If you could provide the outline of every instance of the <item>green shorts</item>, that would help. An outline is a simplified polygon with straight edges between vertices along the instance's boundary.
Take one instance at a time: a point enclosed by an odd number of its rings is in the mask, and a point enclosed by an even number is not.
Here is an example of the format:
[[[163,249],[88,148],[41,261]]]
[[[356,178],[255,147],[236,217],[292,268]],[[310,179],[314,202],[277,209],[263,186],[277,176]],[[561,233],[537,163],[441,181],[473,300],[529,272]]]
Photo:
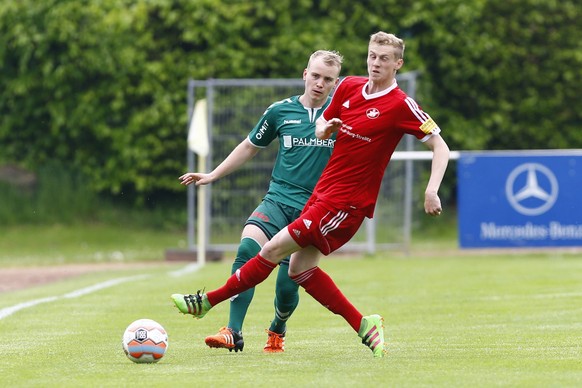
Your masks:
[[[245,225],[251,224],[256,226],[262,230],[269,240],[276,234],[297,218],[298,218],[302,210],[268,199],[264,199],[258,207],[254,210],[245,223]],[[289,265],[289,257],[286,257],[281,263]]]

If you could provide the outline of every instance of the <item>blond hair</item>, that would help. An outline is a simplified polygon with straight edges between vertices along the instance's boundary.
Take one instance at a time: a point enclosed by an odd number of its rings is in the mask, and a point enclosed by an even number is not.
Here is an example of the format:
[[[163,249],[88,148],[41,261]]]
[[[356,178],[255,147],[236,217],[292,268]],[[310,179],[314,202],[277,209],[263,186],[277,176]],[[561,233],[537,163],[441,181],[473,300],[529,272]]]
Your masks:
[[[308,69],[312,61],[318,58],[322,58],[323,62],[328,66],[334,66],[340,69],[343,62],[343,58],[342,55],[335,51],[323,50],[318,50],[313,52],[310,57],[307,66]]]
[[[375,44],[385,46],[391,46],[395,48],[394,53],[396,59],[403,59],[404,55],[405,46],[404,41],[393,34],[386,33],[382,31],[372,34],[370,38],[369,44]]]

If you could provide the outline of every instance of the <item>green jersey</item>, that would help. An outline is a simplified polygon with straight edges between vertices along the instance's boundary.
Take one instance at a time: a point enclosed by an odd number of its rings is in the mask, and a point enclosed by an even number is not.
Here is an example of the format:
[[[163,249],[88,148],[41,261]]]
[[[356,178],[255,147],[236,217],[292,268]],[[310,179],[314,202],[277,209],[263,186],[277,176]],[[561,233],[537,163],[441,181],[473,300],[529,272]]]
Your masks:
[[[305,108],[299,100],[299,96],[295,96],[276,102],[269,106],[257,124],[248,136],[249,141],[257,147],[262,148],[266,147],[275,139],[279,138],[279,147],[273,170],[269,188],[265,198],[299,209],[303,209],[332,153],[335,141],[335,133],[331,138],[324,140],[318,139],[315,135],[315,123],[332,99],[329,98],[322,108]]]

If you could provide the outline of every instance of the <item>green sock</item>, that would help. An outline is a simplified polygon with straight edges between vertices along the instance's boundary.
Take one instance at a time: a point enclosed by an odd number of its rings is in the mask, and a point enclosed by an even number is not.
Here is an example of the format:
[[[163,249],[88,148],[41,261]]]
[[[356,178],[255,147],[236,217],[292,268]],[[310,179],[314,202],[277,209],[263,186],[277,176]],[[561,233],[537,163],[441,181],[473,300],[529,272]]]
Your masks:
[[[250,304],[253,298],[255,289],[251,288],[235,296],[230,299],[230,310],[228,327],[241,333],[244,320]],[[239,246],[235,260],[232,266],[231,274],[233,274],[241,267],[252,258],[258,254],[261,248],[259,244],[254,240],[250,238],[243,238]]]
[[[288,274],[289,267],[288,263],[283,262],[279,267],[276,284],[276,296],[274,301],[275,311],[275,316],[270,326],[269,330],[279,334],[285,333],[286,329],[286,323],[299,303],[299,293],[298,291],[299,285],[290,278]]]

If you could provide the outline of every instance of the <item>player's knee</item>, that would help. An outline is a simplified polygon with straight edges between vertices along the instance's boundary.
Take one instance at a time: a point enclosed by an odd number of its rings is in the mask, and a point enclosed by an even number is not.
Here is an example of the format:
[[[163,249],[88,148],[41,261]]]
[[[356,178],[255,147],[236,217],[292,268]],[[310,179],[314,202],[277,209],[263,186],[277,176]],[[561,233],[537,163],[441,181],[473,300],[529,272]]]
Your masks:
[[[285,251],[282,251],[280,247],[279,247],[271,241],[269,241],[261,250],[260,252],[262,257],[266,259],[267,260],[274,262],[280,262],[282,258],[286,256],[284,252]]]
[[[291,279],[295,282],[297,283],[297,278],[300,273],[301,272],[293,271],[289,266],[288,274],[290,278]]]
[[[247,262],[258,254],[261,249],[260,245],[253,239],[246,237],[242,239],[237,251],[235,262],[241,265]]]

